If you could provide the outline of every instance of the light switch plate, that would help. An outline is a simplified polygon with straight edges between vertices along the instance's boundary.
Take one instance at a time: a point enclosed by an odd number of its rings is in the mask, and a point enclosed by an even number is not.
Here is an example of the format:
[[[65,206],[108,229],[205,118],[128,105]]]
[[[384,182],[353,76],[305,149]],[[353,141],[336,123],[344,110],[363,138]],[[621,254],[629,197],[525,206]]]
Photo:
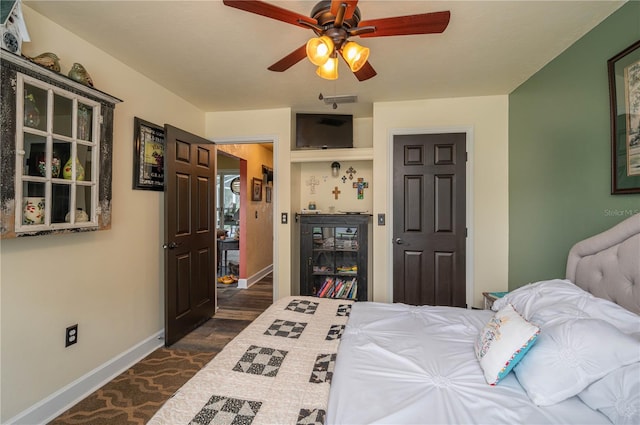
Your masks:
[[[377,217],[377,222],[379,226],[381,226],[385,225],[385,214],[383,213],[379,213]]]

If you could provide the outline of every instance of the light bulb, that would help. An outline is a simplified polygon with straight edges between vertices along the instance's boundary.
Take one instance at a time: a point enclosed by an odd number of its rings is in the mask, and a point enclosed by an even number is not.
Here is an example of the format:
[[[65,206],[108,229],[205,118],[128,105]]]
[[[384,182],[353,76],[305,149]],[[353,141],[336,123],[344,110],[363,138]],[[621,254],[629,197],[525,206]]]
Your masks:
[[[341,51],[342,56],[349,65],[351,70],[354,72],[356,72],[362,68],[367,61],[369,56],[370,51],[368,48],[361,46],[354,42],[347,42],[344,46]]]
[[[334,80],[338,78],[337,61],[337,57],[331,57],[322,65],[318,67],[316,73],[322,78],[330,80]]]
[[[332,54],[334,49],[334,45],[333,41],[330,37],[326,36],[322,36],[320,37],[316,37],[309,40],[306,45],[306,54],[309,60],[314,64],[318,66],[322,65],[329,59]]]

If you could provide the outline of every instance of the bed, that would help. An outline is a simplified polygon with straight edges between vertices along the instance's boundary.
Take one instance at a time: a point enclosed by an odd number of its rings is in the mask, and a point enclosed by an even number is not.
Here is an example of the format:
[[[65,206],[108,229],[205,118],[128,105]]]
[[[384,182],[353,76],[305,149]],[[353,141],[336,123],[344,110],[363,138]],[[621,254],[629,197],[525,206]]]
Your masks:
[[[153,417],[148,424],[358,424],[373,423],[396,424],[556,424],[640,423],[640,214],[636,214],[609,230],[574,245],[569,254],[565,278],[526,284],[493,303],[492,310],[363,302],[295,296],[278,300],[174,395]]]

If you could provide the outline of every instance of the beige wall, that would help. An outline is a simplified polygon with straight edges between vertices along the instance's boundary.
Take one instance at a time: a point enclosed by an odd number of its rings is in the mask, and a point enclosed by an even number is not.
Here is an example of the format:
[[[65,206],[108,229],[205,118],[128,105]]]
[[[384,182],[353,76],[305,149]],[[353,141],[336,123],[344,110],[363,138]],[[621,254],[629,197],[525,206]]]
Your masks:
[[[473,196],[468,216],[471,246],[468,252],[468,279],[473,288],[470,297],[474,306],[482,306],[482,291],[507,290],[508,234],[508,96],[489,96],[482,97],[382,103],[374,105],[373,130],[373,144],[372,191],[364,195],[373,202],[372,214],[384,213],[391,219],[390,168],[390,146],[392,133],[413,132],[422,130],[426,132],[460,130],[470,132],[470,187]],[[294,293],[297,280],[297,244],[295,228],[292,215],[308,202],[310,196],[304,180],[312,173],[321,179],[322,163],[290,164],[290,131],[291,115],[288,109],[215,113],[207,113],[207,137],[211,139],[232,140],[274,140],[274,157],[277,199],[275,207],[274,234],[276,242],[275,274],[279,298]],[[369,282],[373,287],[373,300],[386,302],[391,300],[391,220],[386,227],[374,225],[372,239],[373,267]],[[289,225],[279,224],[280,212],[289,212]],[[322,203],[330,202],[324,194],[320,197]]]
[[[274,180],[273,204],[274,291],[277,298],[289,295],[297,280],[291,277],[297,250],[293,214],[299,209],[306,186],[291,174],[304,172],[301,164],[290,165],[292,111],[288,109],[204,113],[170,92],[22,5],[33,42],[23,46],[25,53],[33,55],[47,51],[56,52],[62,60],[63,73],[75,61],[83,63],[92,76],[97,88],[124,100],[115,109],[112,228],[108,231],[18,239],[2,241],[0,262],[1,408],[0,422],[4,422],[162,330],[163,326],[163,193],[132,190],[133,116],[159,124],[168,123],[212,140],[226,143],[273,142]],[[389,153],[390,135],[393,131],[458,127],[470,128],[473,132],[472,175],[474,193],[471,229],[473,240],[472,276],[475,284],[474,303],[480,306],[482,290],[506,290],[508,219],[507,190],[507,96],[495,96],[376,104],[371,122],[374,154],[370,192],[364,196],[372,201],[372,213],[391,213]],[[375,301],[390,301],[390,226],[373,226],[371,239],[374,258],[370,280]],[[64,349],[64,328],[79,323],[79,343]],[[280,215],[283,211],[289,214],[289,224],[280,224]]]
[[[473,136],[470,148],[471,185],[473,189],[472,218],[468,226],[473,245],[468,253],[471,279],[474,285],[473,294],[473,305],[482,306],[482,291],[501,291],[507,288],[508,258],[508,96],[489,96],[482,97],[426,100],[420,101],[380,103],[374,105],[374,175],[373,179],[374,201],[374,214],[385,213],[391,218],[390,168],[390,152],[391,134],[396,133],[422,131],[428,132],[449,131],[453,129],[471,130]],[[374,262],[372,278],[374,301],[391,301],[391,221],[387,220],[387,226],[373,226]]]
[[[344,211],[356,211],[372,213],[373,199],[371,187],[371,182],[373,173],[371,161],[340,160],[339,153],[335,157],[341,165],[339,177],[331,176],[331,162],[327,161],[303,163],[298,175],[300,182],[300,207],[293,206],[297,212],[302,208],[308,208],[309,202],[314,201],[317,209],[324,213],[331,213],[331,206],[335,212]],[[370,188],[364,190],[363,199],[357,199],[357,189],[352,187],[359,177],[369,184]],[[356,171],[352,180],[347,179],[343,182],[340,178],[346,175],[346,170],[351,167]],[[316,184],[313,193],[310,184],[311,178],[315,178]],[[333,191],[337,187],[340,192],[336,200]]]
[[[73,62],[80,62],[87,68],[97,88],[123,100],[115,109],[113,160],[113,201],[111,230],[76,234],[30,237],[1,241],[1,377],[2,397],[0,422],[4,422],[87,373],[163,329],[163,252],[161,248],[163,229],[163,195],[159,192],[132,190],[133,117],[137,116],[160,125],[168,123],[200,135],[204,134],[204,114],[189,103],[70,33],[22,5],[32,41],[23,45],[24,53],[30,56],[51,50],[61,58],[62,73],[66,73]],[[79,342],[70,348],[64,348],[64,328],[79,323]]]

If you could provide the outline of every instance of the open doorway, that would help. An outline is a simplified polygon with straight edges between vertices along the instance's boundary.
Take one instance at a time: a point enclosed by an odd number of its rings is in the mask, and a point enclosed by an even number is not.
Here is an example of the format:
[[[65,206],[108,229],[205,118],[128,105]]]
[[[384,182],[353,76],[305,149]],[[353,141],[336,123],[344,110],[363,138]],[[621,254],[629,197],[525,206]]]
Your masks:
[[[217,292],[218,306],[222,305],[228,297],[225,292],[241,291],[270,277],[273,271],[274,255],[273,249],[274,233],[274,192],[273,143],[222,143],[217,145],[217,179],[216,192],[217,200],[216,225],[220,236],[217,241]]]
[[[217,256],[217,284],[218,288],[237,287],[240,273],[239,267],[240,263],[240,213],[242,204],[241,187],[241,160],[223,152],[217,152],[216,200]]]

